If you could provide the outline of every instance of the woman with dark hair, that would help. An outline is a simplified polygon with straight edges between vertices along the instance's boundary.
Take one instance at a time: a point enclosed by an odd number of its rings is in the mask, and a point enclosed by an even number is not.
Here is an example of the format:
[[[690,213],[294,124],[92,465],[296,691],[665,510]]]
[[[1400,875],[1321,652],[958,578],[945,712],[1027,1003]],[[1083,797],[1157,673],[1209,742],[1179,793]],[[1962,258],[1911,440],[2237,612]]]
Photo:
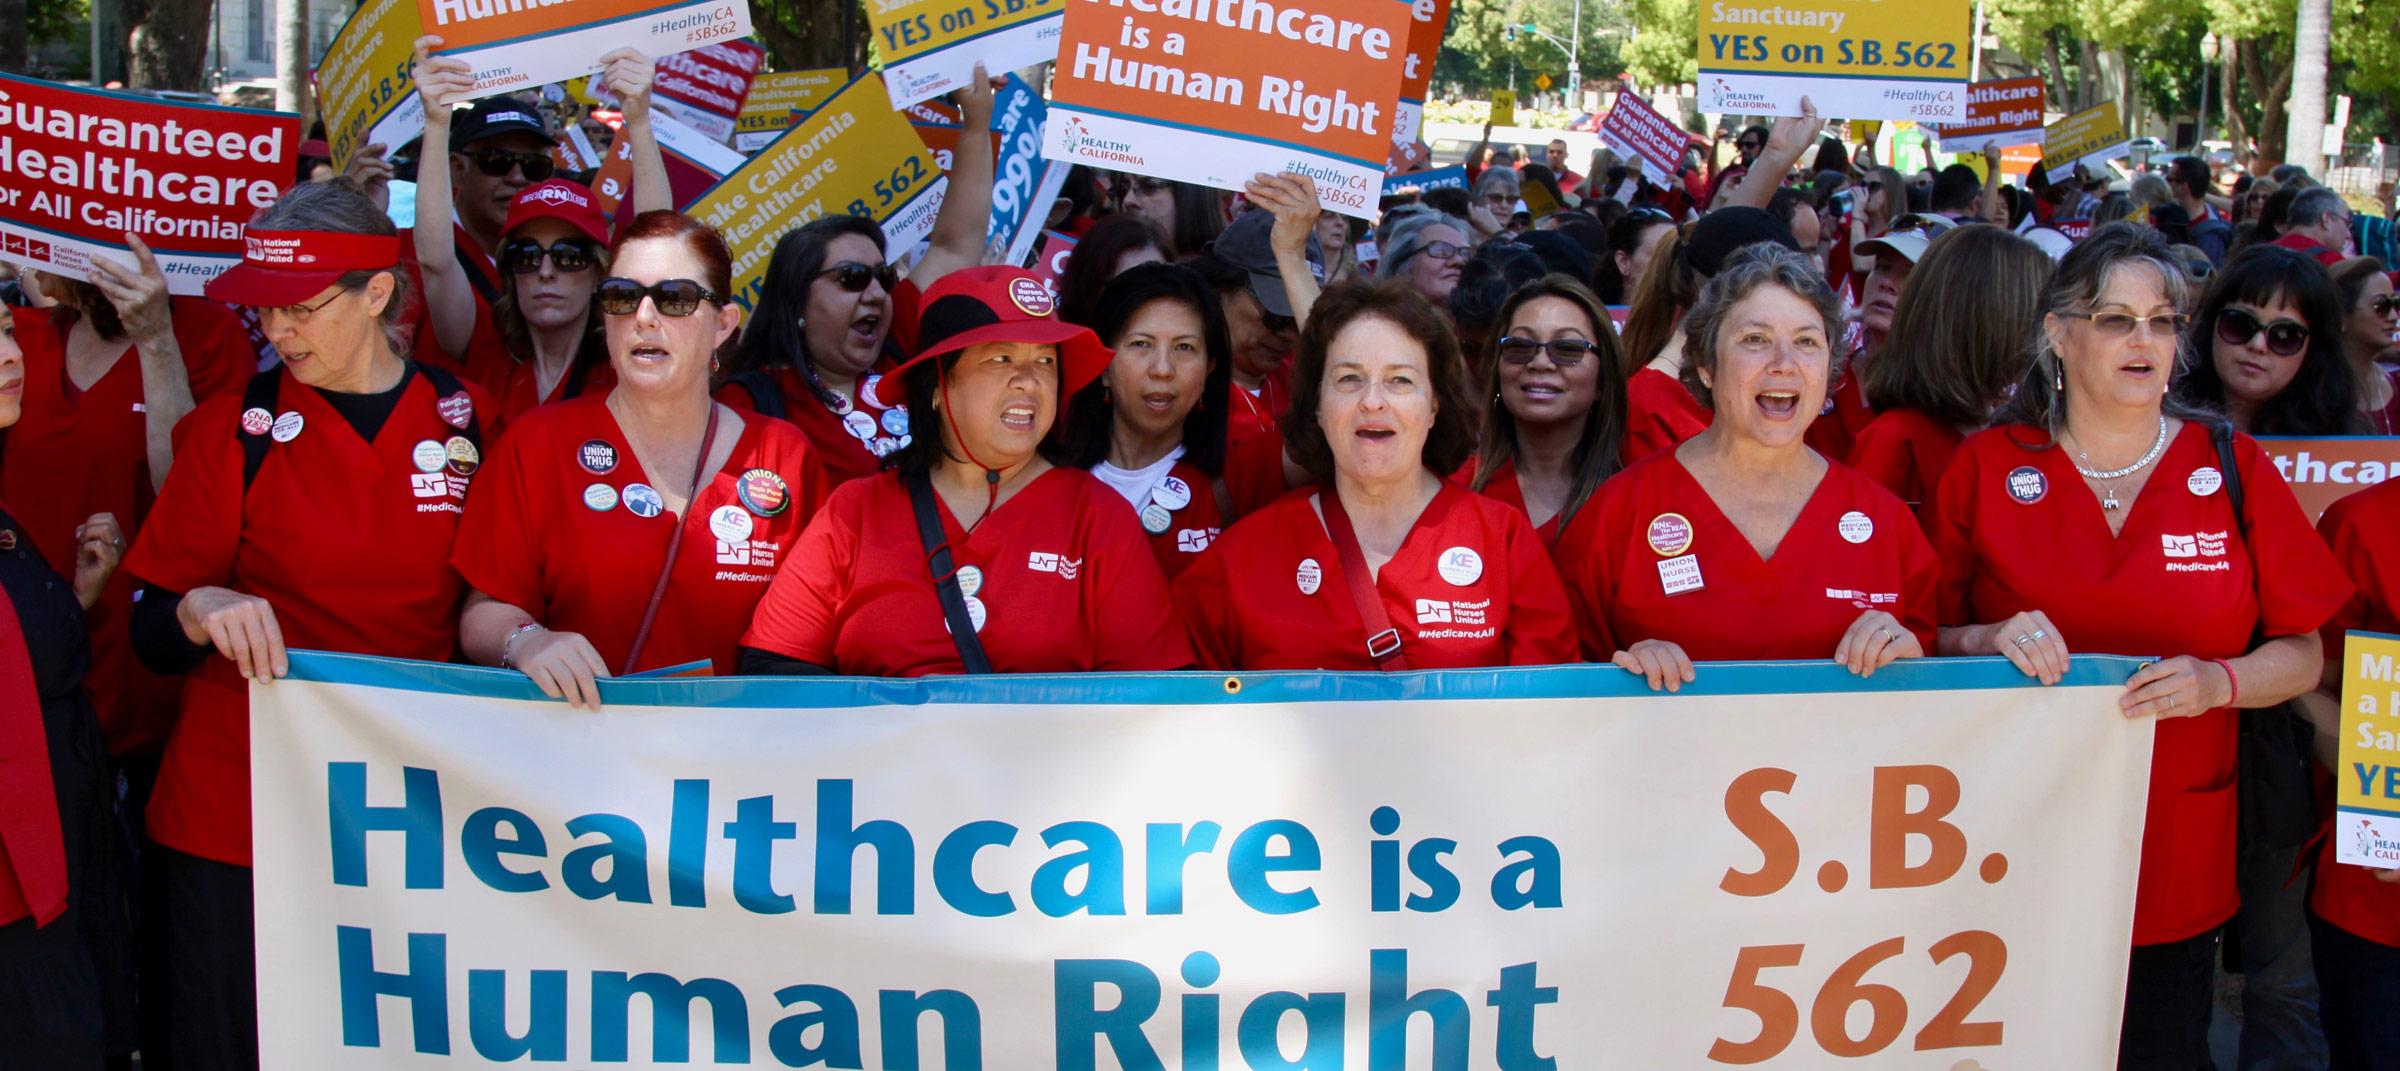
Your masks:
[[[183,422],[173,468],[124,567],[147,586],[132,607],[133,651],[154,673],[190,674],[147,813],[147,830],[162,861],[167,938],[166,1027],[178,1067],[211,1070],[257,1067],[248,754],[249,688],[288,673],[287,646],[432,661],[448,660],[456,647],[461,580],[449,562],[459,517],[494,411],[488,394],[445,371],[403,359],[394,343],[405,286],[396,231],[388,217],[346,179],[295,187],[248,221],[244,261],[210,281],[204,293],[215,302],[252,308],[282,363],[197,406]]]
[[[1673,218],[1658,208],[1645,206],[1627,209],[1608,229],[1607,254],[1600,258],[1595,270],[1595,289],[1605,305],[1620,306],[1630,303],[1633,284],[1641,278],[1656,250],[1676,230]]]
[[[1124,212],[1150,219],[1170,236],[1173,256],[1183,261],[1199,256],[1224,228],[1227,222],[1220,195],[1215,189],[1184,182],[1134,175],[1130,177],[1121,204]]]
[[[925,250],[904,280],[885,257],[885,235],[870,221],[840,213],[824,215],[779,238],[760,283],[738,349],[718,372],[717,401],[799,425],[828,477],[836,484],[872,475],[910,438],[910,414],[904,407],[880,405],[876,373],[910,354],[920,293],[948,273],[982,263],[995,164],[988,133],[997,82],[985,77],[979,64],[973,77],[955,94],[963,123],[945,197]]]
[[[1598,297],[1576,280],[1552,274],[1517,288],[1500,308],[1480,387],[1493,403],[1486,411],[1477,455],[1452,479],[1525,513],[1546,545],[1552,544],[1602,482],[1622,467],[1616,452],[1623,436],[1625,401],[1615,335]]]
[[[1097,221],[1078,240],[1058,278],[1058,318],[1064,322],[1093,327],[1098,296],[1112,280],[1138,264],[1175,260],[1172,244],[1159,224],[1145,216],[1120,212]]]
[[[1882,353],[1862,374],[1865,400],[1878,414],[1852,442],[1848,463],[1920,511],[1965,435],[1983,429],[2023,372],[2027,339],[2037,325],[2054,262],[2037,244],[1990,224],[1970,224],[1935,237],[1911,275],[1915,282],[1901,292]],[[1976,293],[1974,301],[1958,300],[1959,293]]]
[[[2329,272],[2339,292],[2345,314],[2342,341],[2344,353],[2358,387],[2358,405],[2375,435],[2400,434],[2400,374],[2383,361],[2400,335],[2400,296],[2396,296],[2392,280],[2381,259],[2355,256],[2336,263]]]
[[[2225,413],[2237,431],[2253,435],[2323,436],[2367,433],[2369,424],[2358,404],[2358,380],[2342,348],[2347,316],[2339,292],[2324,268],[2308,255],[2267,244],[2246,249],[2230,258],[2212,277],[2199,302],[2187,345],[2187,371],[2174,389],[2189,406]]]
[[[897,452],[891,470],[840,486],[791,552],[742,637],[744,672],[891,677],[968,673],[1140,671],[1190,667],[1190,650],[1166,609],[1167,586],[1135,516],[1114,489],[1065,462],[1051,433],[1061,400],[1081,391],[1108,367],[1111,355],[1090,330],[1055,320],[1047,287],[1028,271],[994,265],[954,272],[927,290],[918,331],[923,352],[881,379],[881,401],[925,414],[925,434]]]
[[[1468,459],[1475,440],[1475,407],[1448,323],[1425,297],[1400,284],[1351,284],[1324,290],[1303,330],[1293,377],[1294,402],[1283,431],[1291,457],[1317,479],[1316,489],[1286,495],[1235,526],[1175,582],[1175,602],[1204,668],[1222,670],[1319,669],[1367,671],[1542,664],[1572,660],[1565,603],[1539,537],[1523,513],[1442,479]]]
[[[2170,393],[2187,282],[2162,236],[2145,225],[2119,223],[2100,227],[2061,257],[2048,290],[2034,358],[1990,429],[1968,437],[1939,481],[1926,524],[1941,559],[1941,654],[2003,657],[2047,685],[2063,680],[2071,650],[2159,656],[2131,674],[2117,704],[2126,717],[2157,719],[2118,1067],[2182,1071],[2205,1063],[2218,932],[2236,914],[2237,708],[2271,707],[2315,688],[2322,660],[2315,634],[2352,590],[2264,450]]]
[[[1624,376],[1627,401],[1625,438],[1619,452],[1620,462],[1627,464],[1684,441],[1704,430],[1713,416],[1682,383],[1684,353],[1683,314],[1698,298],[1700,280],[1682,267],[1684,239],[1682,230],[1669,230],[1660,242],[1638,282],[1621,338],[1620,372]]]
[[[1565,530],[1553,551],[1575,612],[1584,655],[1641,675],[1652,690],[1676,690],[1695,679],[1694,662],[1703,660],[1832,658],[1863,677],[1897,659],[1923,656],[1933,637],[1934,555],[1900,500],[1859,473],[1827,460],[1805,445],[1805,432],[1827,393],[1841,318],[1839,301],[1806,254],[1761,242],[1741,248],[1713,275],[1686,320],[1686,379],[1715,415],[1708,428],[1685,442],[1629,464]]]
[[[633,217],[612,249],[613,274],[597,290],[616,382],[608,391],[537,410],[510,429],[469,508],[452,561],[472,589],[460,619],[460,647],[471,661],[521,671],[548,695],[581,707],[598,708],[597,680],[708,659],[721,676],[737,669],[737,641],[752,609],[829,489],[807,438],[789,423],[744,413],[712,400],[708,386],[717,355],[739,330],[742,311],[725,296],[732,287],[730,253],[713,228],[676,212],[652,212]]]

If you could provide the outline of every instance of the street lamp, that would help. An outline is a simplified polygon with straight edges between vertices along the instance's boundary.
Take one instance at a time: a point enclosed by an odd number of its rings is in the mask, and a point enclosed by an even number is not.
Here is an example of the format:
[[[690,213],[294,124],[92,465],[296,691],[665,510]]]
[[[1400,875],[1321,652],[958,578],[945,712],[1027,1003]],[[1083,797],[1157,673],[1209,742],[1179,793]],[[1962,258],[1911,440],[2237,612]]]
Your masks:
[[[2204,34],[2200,43],[2201,55],[2204,61],[2202,96],[2198,125],[2196,129],[2196,147],[2204,161],[2208,158],[2205,146],[2210,102],[2210,78],[2221,54],[2221,41],[2212,31]]]

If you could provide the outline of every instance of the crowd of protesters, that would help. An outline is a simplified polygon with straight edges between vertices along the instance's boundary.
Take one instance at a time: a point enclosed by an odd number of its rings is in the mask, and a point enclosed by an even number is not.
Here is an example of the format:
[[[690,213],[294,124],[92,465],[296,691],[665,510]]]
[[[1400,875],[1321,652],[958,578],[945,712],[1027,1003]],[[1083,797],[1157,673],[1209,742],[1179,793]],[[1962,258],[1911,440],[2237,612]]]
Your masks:
[[[255,1068],[246,689],[285,675],[295,647],[503,667],[575,707],[597,708],[605,678],[705,661],[715,673],[905,677],[940,673],[1307,669],[1367,671],[1613,662],[1651,690],[1678,691],[1724,659],[1832,659],[1862,676],[1915,657],[1998,656],[2047,685],[2081,652],[2156,656],[2124,685],[2123,714],[2158,719],[2119,1066],[2204,1068],[2216,963],[2245,973],[2243,1065],[2400,1068],[2400,885],[2316,849],[2306,778],[2276,827],[2247,821],[2254,736],[2321,753],[2339,721],[2330,688],[2345,627],[2400,632],[2400,485],[2361,491],[2312,524],[2254,437],[2390,434],[2399,415],[2392,227],[2290,169],[2225,188],[2191,157],[2114,188],[2082,171],[2003,184],[1997,158],[1908,175],[1849,152],[1812,114],[1739,130],[1726,167],[1687,153],[1665,187],[1637,160],[1471,162],[1467,189],[1415,189],[1398,175],[1372,223],[1321,213],[1310,179],[1261,174],[1242,192],[1076,168],[1048,222],[1079,241],[1056,280],[985,260],[993,84],[967,87],[950,188],[928,243],[895,263],[872,221],[825,216],[777,240],[755,305],[733,304],[732,255],[715,231],[679,213],[648,117],[651,61],[613,52],[604,71],[635,173],[618,219],[548,155],[555,123],[531,102],[469,94],[468,68],[421,41],[414,75],[428,118],[407,229],[392,223],[386,153],[292,188],[248,226],[308,256],[250,260],[179,299],[136,239],[131,263],[96,257],[90,281],[28,271],[0,319],[0,591],[0,795],[30,831],[0,834],[0,1065],[97,1068],[139,1049],[147,1068]]]

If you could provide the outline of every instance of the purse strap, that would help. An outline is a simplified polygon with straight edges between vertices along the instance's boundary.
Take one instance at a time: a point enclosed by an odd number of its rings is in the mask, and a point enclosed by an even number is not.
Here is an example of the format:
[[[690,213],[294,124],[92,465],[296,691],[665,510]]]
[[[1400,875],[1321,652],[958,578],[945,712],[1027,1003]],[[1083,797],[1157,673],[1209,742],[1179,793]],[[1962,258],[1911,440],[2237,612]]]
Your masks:
[[[967,608],[949,546],[938,517],[930,475],[902,479],[908,489],[920,539],[936,591],[965,672],[971,674],[990,674],[992,669]]]
[[[674,527],[664,560],[619,675],[629,675],[634,672],[651,630],[677,561],[684,532],[693,519],[692,514],[703,486],[702,479],[707,470],[707,462],[718,425],[718,407],[712,400],[709,415],[695,468],[684,514]]]
[[[1335,548],[1363,626],[1367,633],[1366,652],[1381,670],[1387,672],[1406,671],[1408,667],[1402,648],[1401,635],[1389,620],[1373,576],[1368,569],[1352,524],[1341,504],[1337,490],[1326,486],[1317,496],[1328,533]]]

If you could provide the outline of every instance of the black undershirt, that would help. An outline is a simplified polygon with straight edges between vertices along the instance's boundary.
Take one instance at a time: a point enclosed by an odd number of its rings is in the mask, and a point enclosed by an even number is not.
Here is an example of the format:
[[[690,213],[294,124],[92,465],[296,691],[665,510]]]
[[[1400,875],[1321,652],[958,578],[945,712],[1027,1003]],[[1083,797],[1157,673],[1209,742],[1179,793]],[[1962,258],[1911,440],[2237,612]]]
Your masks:
[[[316,389],[321,398],[344,418],[363,440],[373,443],[415,375],[414,366],[404,364],[404,374],[393,387],[385,391],[371,394],[338,392]]]

